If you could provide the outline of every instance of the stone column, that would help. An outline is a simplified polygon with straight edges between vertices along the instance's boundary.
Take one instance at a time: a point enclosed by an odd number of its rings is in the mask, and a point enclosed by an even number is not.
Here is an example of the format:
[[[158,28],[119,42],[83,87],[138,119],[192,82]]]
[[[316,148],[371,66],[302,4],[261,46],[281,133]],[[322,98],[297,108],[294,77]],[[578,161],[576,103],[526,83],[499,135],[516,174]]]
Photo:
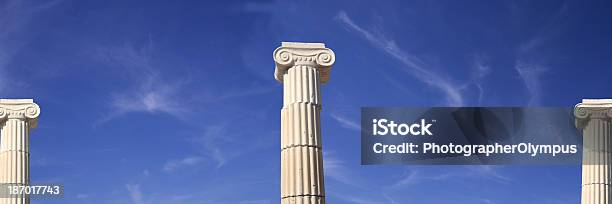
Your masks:
[[[303,43],[283,42],[281,46],[274,51],[275,71],[275,78],[284,85],[284,101],[281,113],[281,204],[325,204],[325,199],[320,120],[321,100],[320,85],[328,81],[331,67],[335,60],[334,52],[321,43]]]
[[[612,157],[611,153],[612,139],[612,99],[585,99],[575,106],[574,113],[576,120],[576,126],[583,131],[583,152],[582,175],[582,183],[581,204],[609,204],[612,199],[612,188],[610,187],[612,175],[611,162]]]
[[[0,173],[0,183],[22,185],[29,185],[30,168],[29,163],[30,159],[29,146],[29,130],[37,126],[37,118],[40,112],[39,106],[30,99],[0,99]],[[30,200],[28,196],[21,196],[9,198],[0,198],[0,204],[29,204]]]

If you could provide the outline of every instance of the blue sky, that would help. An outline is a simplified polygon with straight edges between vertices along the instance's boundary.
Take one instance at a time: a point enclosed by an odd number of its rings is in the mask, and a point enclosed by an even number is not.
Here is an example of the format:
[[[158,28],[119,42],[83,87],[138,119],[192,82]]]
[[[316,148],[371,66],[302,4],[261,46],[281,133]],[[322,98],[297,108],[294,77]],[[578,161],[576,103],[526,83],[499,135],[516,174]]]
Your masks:
[[[279,133],[282,86],[274,80],[272,52],[283,41],[322,42],[335,51],[337,58],[328,84],[323,87],[323,110],[322,119],[327,203],[484,203],[578,203],[580,198],[580,166],[360,166],[358,125],[360,106],[571,106],[585,98],[610,98],[612,51],[612,3],[608,1],[319,1],[219,1],[215,3],[200,1],[163,2],[155,1],[30,1],[0,0],[0,98],[34,98],[42,110],[38,128],[31,132],[32,181],[63,183],[67,193],[62,200],[37,200],[32,203],[193,204],[218,203],[258,204],[279,203],[280,155]]]

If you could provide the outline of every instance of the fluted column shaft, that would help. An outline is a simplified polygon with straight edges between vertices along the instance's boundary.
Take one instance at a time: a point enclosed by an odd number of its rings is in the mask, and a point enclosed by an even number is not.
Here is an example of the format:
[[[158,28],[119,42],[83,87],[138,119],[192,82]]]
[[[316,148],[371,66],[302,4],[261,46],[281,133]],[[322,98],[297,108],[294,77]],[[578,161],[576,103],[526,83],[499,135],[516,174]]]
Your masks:
[[[575,110],[576,122],[577,127],[583,130],[583,145],[582,180],[581,204],[606,204],[611,203],[612,188],[610,188],[612,171],[611,165],[612,127],[611,119],[612,113],[612,103],[608,104],[606,100],[593,100],[585,99],[582,103],[577,105]]]
[[[275,51],[276,73],[276,79],[284,84],[284,100],[281,112],[281,204],[325,204],[325,198],[320,118],[321,102],[320,85],[327,79],[333,60],[333,53],[322,44],[298,43],[283,43],[283,45]]]
[[[299,65],[289,69],[284,79],[285,99],[284,105],[281,111],[281,170],[282,168],[281,178],[282,204],[305,203],[324,203],[324,193],[320,125],[320,113],[321,107],[320,102],[319,73],[315,68],[307,66],[301,66]]]
[[[29,135],[30,129],[36,127],[37,123],[37,119],[40,111],[39,107],[30,99],[0,99],[0,183],[18,186],[26,186],[30,184],[30,146]],[[21,196],[15,196],[0,198],[0,204],[30,204],[30,196],[19,195]]]
[[[2,137],[0,143],[0,166],[2,166],[0,173],[0,183],[22,185],[29,185],[30,166],[29,165],[29,125],[25,120],[15,119],[10,119],[2,125],[1,133]],[[13,198],[3,198],[0,201],[1,204],[29,204],[29,196],[17,196]]]

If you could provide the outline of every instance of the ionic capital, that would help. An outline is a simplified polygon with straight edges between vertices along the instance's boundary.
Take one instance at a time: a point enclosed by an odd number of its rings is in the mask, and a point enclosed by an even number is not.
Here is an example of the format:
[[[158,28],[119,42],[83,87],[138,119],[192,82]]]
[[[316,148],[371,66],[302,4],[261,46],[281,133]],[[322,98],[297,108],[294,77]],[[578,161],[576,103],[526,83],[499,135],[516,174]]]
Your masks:
[[[574,109],[574,112],[576,127],[582,130],[591,119],[612,119],[612,99],[583,99],[582,103],[577,104]]]
[[[37,124],[37,119],[40,113],[40,109],[38,105],[34,103],[32,99],[0,99],[0,122],[3,122],[8,119],[14,119],[25,120],[30,123],[30,127],[34,128]]]
[[[331,49],[325,48],[324,43],[305,43],[283,42],[282,45],[275,50],[273,55],[276,67],[275,68],[275,77],[279,82],[283,83],[283,77],[289,68],[298,65],[310,66],[318,69],[320,73],[322,83],[328,82],[329,76],[329,72],[335,61],[335,54]]]

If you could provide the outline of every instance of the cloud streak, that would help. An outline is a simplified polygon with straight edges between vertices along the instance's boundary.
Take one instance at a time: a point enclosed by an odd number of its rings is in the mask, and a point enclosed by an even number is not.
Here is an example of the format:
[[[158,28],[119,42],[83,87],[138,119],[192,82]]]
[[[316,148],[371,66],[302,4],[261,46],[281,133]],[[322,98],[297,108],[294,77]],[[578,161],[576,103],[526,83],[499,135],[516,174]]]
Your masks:
[[[193,166],[200,164],[204,162],[204,158],[203,158],[199,156],[189,156],[182,159],[169,161],[163,166],[163,170],[166,172],[174,172],[179,169],[186,167]]]
[[[482,102],[484,98],[484,90],[483,81],[486,76],[491,72],[491,68],[486,62],[486,57],[483,55],[476,55],[474,58],[473,62],[473,66],[474,70],[472,76],[472,84],[474,84],[478,90],[478,104],[482,104]]]
[[[215,165],[214,168],[220,168],[227,164],[231,160],[241,155],[246,151],[250,151],[256,148],[261,148],[255,142],[249,141],[243,141],[248,143],[252,146],[240,150],[234,149],[228,149],[224,147],[230,147],[241,144],[242,140],[238,141],[231,137],[227,125],[219,124],[221,125],[213,125],[209,126],[197,137],[190,141],[198,147],[198,154],[179,159],[171,160],[165,163],[161,170],[169,173],[174,172],[180,169],[199,166],[209,161]],[[232,132],[233,134],[241,134],[237,132]]]
[[[482,166],[471,166],[463,168],[459,168],[449,169],[448,171],[440,172],[431,172],[427,170],[423,171],[422,169],[418,168],[412,168],[407,171],[397,182],[392,185],[392,188],[400,189],[404,186],[416,185],[422,183],[434,181],[437,182],[451,181],[459,179],[485,179],[501,184],[507,184],[513,181],[512,179],[504,175],[500,172],[498,167],[484,165]]]
[[[136,184],[126,184],[126,188],[129,193],[131,201],[134,204],[145,204],[142,193],[140,189],[140,185]]]
[[[374,32],[364,29],[353,21],[346,12],[341,11],[336,15],[335,19],[346,27],[351,31],[355,32],[377,48],[383,51],[403,64],[404,66],[403,70],[422,82],[439,90],[445,95],[446,103],[451,106],[460,106],[465,102],[461,93],[460,87],[453,84],[447,79],[432,71],[432,67],[416,56],[412,55],[398,47],[394,41],[387,38],[379,32]]]
[[[126,88],[111,94],[111,112],[98,123],[103,123],[122,115],[133,112],[143,112],[152,114],[161,113],[167,114],[180,119],[186,119],[190,111],[190,104],[185,103],[184,94],[180,91],[185,82],[177,81],[173,81],[169,82],[161,77],[162,75],[157,67],[152,63],[153,43],[150,39],[147,44],[139,48],[127,43],[117,47],[105,48],[100,48],[97,53],[97,58],[109,64],[123,69],[122,71],[133,84],[129,84]]]
[[[537,64],[528,63],[523,61],[517,60],[515,67],[514,67],[517,72],[524,83],[526,88],[530,95],[528,103],[530,105],[535,105],[539,104],[541,92],[542,88],[541,87],[540,76],[547,72],[546,68]]]
[[[324,164],[323,164],[325,176],[330,178],[341,183],[361,189],[367,189],[367,187],[363,185],[360,180],[355,177],[351,176],[349,172],[351,172],[349,167],[345,166],[347,165],[339,158],[335,156],[333,152],[328,151],[323,153],[324,161],[323,159]]]
[[[12,60],[13,56],[19,51],[21,47],[27,39],[23,39],[20,34],[33,18],[41,12],[52,8],[61,1],[50,1],[43,4],[33,5],[25,1],[10,0],[1,2],[0,3],[0,95],[6,95],[10,89],[15,89],[24,83],[20,81],[11,80],[7,67]]]
[[[223,134],[225,133],[225,126],[214,126],[207,128],[203,135],[199,139],[199,144],[203,147],[204,153],[207,157],[213,159],[216,163],[216,167],[219,168],[226,164],[229,159],[236,155],[229,155],[222,151],[219,143],[227,143],[228,138],[223,138]]]
[[[342,115],[334,113],[330,114],[330,116],[335,120],[343,127],[350,130],[360,131],[360,126],[358,123],[351,120]]]
[[[549,16],[547,21],[543,24],[539,26],[535,33],[517,47],[517,58],[515,62],[514,68],[523,82],[530,96],[529,95],[528,105],[538,105],[540,102],[542,91],[542,86],[541,77],[549,71],[549,67],[546,66],[546,58],[542,57],[541,48],[551,43],[553,39],[554,39],[560,36],[566,28],[565,24],[568,12],[571,8],[570,1],[564,1],[559,7],[556,12]]]
[[[166,114],[186,122],[203,104],[216,103],[233,99],[269,93],[273,91],[276,87],[259,85],[242,88],[235,90],[225,90],[220,94],[215,94],[216,90],[208,90],[205,88],[194,90],[188,87],[190,81],[188,76],[180,78],[170,78],[163,74],[162,69],[154,59],[159,59],[153,56],[156,52],[154,48],[154,42],[150,40],[142,46],[136,46],[131,43],[124,43],[123,45],[111,47],[100,47],[95,50],[93,57],[105,63],[109,66],[114,69],[129,82],[120,90],[116,90],[110,94],[110,101],[108,101],[110,112],[94,125],[101,124],[123,115],[131,113]]]

